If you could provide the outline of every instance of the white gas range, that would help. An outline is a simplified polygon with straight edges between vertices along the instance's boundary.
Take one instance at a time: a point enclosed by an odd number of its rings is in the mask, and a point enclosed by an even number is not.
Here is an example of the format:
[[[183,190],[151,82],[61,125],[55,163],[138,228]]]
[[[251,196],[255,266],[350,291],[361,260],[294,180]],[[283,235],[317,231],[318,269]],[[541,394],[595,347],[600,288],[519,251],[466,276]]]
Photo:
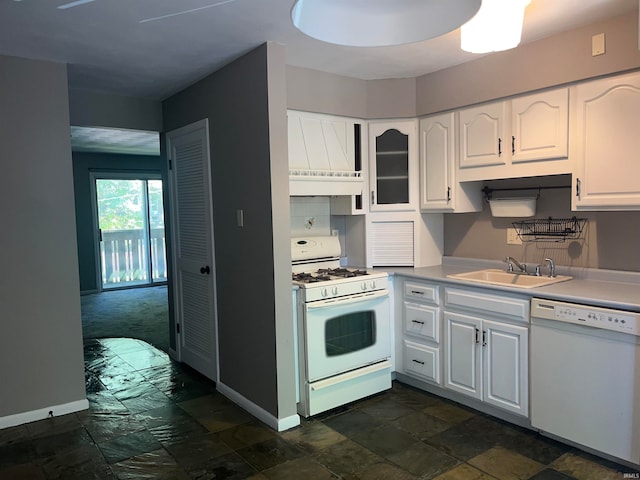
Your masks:
[[[298,343],[300,374],[300,394],[299,413],[307,417],[390,388],[391,384],[391,365],[389,360],[391,347],[388,276],[385,272],[340,267],[340,246],[338,237],[291,238],[293,283],[299,287],[297,298],[298,318]]]

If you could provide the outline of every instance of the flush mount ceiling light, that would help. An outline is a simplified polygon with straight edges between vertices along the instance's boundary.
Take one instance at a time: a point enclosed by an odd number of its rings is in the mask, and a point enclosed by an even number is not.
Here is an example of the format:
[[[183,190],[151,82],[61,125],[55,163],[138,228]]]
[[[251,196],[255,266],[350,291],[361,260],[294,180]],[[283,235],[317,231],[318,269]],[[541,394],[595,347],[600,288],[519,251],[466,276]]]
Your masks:
[[[292,19],[295,26],[308,36],[330,43],[348,46],[369,47],[398,45],[421,41],[436,37],[456,29],[475,15],[482,0],[297,0],[292,10]]]
[[[531,0],[482,0],[482,6],[477,14],[461,28],[461,49],[473,53],[486,53],[500,51],[514,48],[520,43],[525,10]]]

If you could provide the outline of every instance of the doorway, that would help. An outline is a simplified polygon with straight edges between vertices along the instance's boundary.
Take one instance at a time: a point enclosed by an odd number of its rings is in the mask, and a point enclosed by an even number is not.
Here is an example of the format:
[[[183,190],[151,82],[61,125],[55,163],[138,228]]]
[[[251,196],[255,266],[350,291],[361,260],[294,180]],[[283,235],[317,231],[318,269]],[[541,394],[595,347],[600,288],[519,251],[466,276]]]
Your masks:
[[[97,282],[100,291],[106,290],[167,284],[167,270],[162,181],[160,175],[149,173],[100,173],[92,172],[92,199],[94,203],[94,224],[96,241],[96,258],[98,277]]]

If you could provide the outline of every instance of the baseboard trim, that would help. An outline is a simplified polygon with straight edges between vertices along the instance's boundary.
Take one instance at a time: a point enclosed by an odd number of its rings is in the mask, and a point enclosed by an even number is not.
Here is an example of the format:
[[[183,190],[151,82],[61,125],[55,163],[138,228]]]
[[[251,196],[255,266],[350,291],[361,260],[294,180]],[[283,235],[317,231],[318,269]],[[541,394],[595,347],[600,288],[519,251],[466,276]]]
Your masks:
[[[95,289],[91,289],[93,290],[86,290],[80,291],[80,295],[82,296],[92,294],[99,293],[99,290]]]
[[[0,429],[2,429],[24,424],[48,418],[51,411],[55,417],[89,409],[89,403],[87,399],[62,404],[51,406],[26,412],[0,417]]]
[[[283,431],[294,427],[300,424],[300,416],[296,414],[280,419],[268,412],[231,388],[220,382],[216,382],[216,388],[221,394],[228,398],[267,425],[277,431]]]

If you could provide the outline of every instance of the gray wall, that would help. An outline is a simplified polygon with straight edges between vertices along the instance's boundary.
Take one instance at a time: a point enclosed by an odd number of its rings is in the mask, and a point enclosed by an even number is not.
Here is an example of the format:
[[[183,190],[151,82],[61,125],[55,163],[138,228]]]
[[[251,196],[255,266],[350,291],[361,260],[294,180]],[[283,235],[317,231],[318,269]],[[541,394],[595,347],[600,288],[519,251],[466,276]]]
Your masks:
[[[92,126],[133,129],[151,131],[162,131],[162,107],[161,102],[142,98],[127,97],[100,93],[79,89],[70,89],[69,94],[70,122],[75,126]]]
[[[551,257],[559,265],[632,271],[640,271],[640,257],[637,247],[640,236],[640,212],[571,212],[571,196],[572,192],[570,175],[557,176],[487,182],[490,187],[501,188],[564,185],[569,188],[542,190],[537,205],[536,218],[570,218],[574,216],[588,220],[581,239],[566,241],[562,243],[534,242],[517,245],[507,245],[507,228],[512,227],[512,222],[526,219],[492,217],[487,203],[481,213],[445,214],[445,255],[462,257],[501,260],[508,255],[532,264],[541,263],[545,257]],[[535,195],[537,191],[523,191],[518,193],[506,192],[501,195]]]
[[[2,261],[0,280],[0,337],[2,341],[0,352],[0,417],[87,399],[85,392],[73,191],[66,65],[0,56],[0,143],[2,147],[2,173],[0,177],[0,203],[3,207],[0,213],[0,249]]]
[[[170,131],[203,118],[209,118],[213,192],[213,211],[218,309],[218,334],[220,381],[273,415],[282,418],[295,414],[294,377],[278,378],[287,373],[278,371],[280,354],[277,350],[278,335],[284,334],[291,339],[293,327],[290,276],[290,256],[282,249],[289,249],[289,243],[282,240],[289,223],[288,189],[283,187],[286,177],[286,108],[282,86],[272,85],[271,80],[284,81],[284,56],[279,45],[265,44],[183,91],[163,102],[164,131]],[[245,228],[236,227],[236,209],[244,209]],[[289,403],[279,403],[279,397],[289,397]],[[270,140],[279,135],[276,145],[270,146]],[[279,175],[272,186],[271,174]]]
[[[506,51],[484,56],[476,60],[416,78],[379,80],[361,80],[293,66],[287,66],[287,106],[292,109],[369,119],[420,116],[559,85],[572,83],[585,79],[640,68],[640,51],[638,47],[638,12],[632,13],[559,34]],[[591,35],[606,33],[606,55],[591,57]]]
[[[72,156],[73,162],[73,174],[78,254],[78,267],[81,293],[98,290],[95,252],[93,216],[90,171],[128,172],[145,172],[161,174],[166,179],[164,164],[160,157],[98,153],[74,152]],[[166,189],[166,180],[164,184]]]
[[[485,56],[476,60],[417,78],[417,115],[423,115],[460,107],[557,85],[566,84],[593,77],[640,68],[640,51],[638,47],[638,11],[569,31],[518,47],[514,49]],[[600,33],[606,33],[606,55],[591,57],[591,36]]]

